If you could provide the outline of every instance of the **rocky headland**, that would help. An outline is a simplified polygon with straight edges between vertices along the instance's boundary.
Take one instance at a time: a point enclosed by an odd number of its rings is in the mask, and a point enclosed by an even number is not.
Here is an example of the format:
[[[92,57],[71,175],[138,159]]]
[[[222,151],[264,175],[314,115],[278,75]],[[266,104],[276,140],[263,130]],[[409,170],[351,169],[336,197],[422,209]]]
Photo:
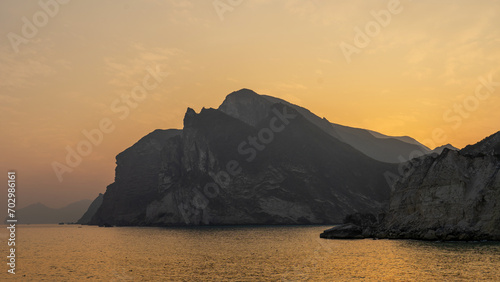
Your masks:
[[[363,217],[371,220],[360,221],[358,214],[345,218],[344,224],[325,231],[320,237],[337,239],[372,238],[409,239],[455,241],[500,240],[500,131],[476,144],[468,146],[459,151],[444,149],[440,155],[429,155],[413,161],[411,169],[396,182],[387,207],[375,215],[364,215]]]

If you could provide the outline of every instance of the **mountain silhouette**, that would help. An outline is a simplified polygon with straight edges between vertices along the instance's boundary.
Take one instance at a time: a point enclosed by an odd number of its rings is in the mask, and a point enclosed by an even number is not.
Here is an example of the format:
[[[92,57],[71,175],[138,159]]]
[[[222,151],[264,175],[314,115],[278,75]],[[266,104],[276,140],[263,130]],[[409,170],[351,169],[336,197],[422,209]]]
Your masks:
[[[308,110],[271,96],[260,95],[249,89],[242,89],[228,95],[218,109],[202,109],[199,114],[189,107],[184,117],[184,128],[180,130],[155,130],[117,156],[115,182],[108,186],[100,206],[90,220],[88,224],[169,226],[178,225],[284,224],[324,224],[340,222],[348,214],[356,212],[372,212],[380,209],[389,199],[390,187],[385,178],[386,172],[396,172],[399,155],[408,156],[414,150],[422,150],[427,148],[409,137],[391,137],[367,130],[337,125],[315,115]]]
[[[85,212],[88,208],[92,200],[85,199],[70,204],[64,207],[55,209],[48,207],[41,203],[36,203],[17,210],[16,214],[16,218],[20,224],[55,224],[63,222],[66,223],[72,223],[77,221]]]

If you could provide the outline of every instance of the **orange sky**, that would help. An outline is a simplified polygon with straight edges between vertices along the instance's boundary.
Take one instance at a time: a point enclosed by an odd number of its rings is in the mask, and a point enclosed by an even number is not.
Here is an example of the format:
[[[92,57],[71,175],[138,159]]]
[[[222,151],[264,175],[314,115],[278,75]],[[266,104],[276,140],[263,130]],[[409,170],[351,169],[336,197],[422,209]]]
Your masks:
[[[19,182],[18,202],[21,207],[38,201],[57,208],[76,200],[94,197],[113,181],[116,155],[154,129],[181,128],[185,108],[217,107],[230,92],[243,88],[282,98],[305,107],[335,123],[375,130],[388,135],[409,135],[431,147],[451,143],[459,148],[478,141],[499,130],[500,80],[500,1],[394,1],[328,1],[312,0],[268,1],[264,0],[216,1],[161,0],[125,1],[67,1],[46,0],[50,5],[42,7],[35,1],[0,1],[0,69],[1,181],[5,182],[8,169],[17,169]],[[103,137],[71,172],[65,173],[61,183],[50,165],[54,162],[65,163],[66,147],[75,148],[85,137],[81,131],[97,129],[102,120],[111,121],[114,130]],[[170,75],[147,79],[148,90],[142,94],[138,89],[156,68]],[[127,104],[127,95],[136,90],[137,99]],[[432,133],[438,130],[444,132],[445,138],[435,138]]]

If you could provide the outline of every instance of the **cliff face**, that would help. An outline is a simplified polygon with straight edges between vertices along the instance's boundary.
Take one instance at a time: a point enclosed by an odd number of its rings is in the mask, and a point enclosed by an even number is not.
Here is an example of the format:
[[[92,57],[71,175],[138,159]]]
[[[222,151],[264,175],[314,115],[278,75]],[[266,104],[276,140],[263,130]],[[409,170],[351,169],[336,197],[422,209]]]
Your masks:
[[[384,179],[384,172],[396,170],[395,165],[382,163],[372,159],[323,131],[291,107],[278,103],[262,109],[268,113],[261,113],[245,122],[216,109],[204,109],[198,114],[189,108],[184,118],[184,127],[183,131],[163,131],[150,134],[129,149],[118,155],[115,182],[108,187],[101,206],[89,224],[134,225],[153,225],[160,226],[181,225],[270,224],[323,224],[340,222],[345,215],[355,212],[372,212],[379,209],[389,198],[390,188]]]
[[[500,240],[500,157],[498,149],[500,144],[500,132],[499,132],[474,145],[470,145],[460,151],[446,149],[439,155],[427,156],[419,159],[418,162],[408,174],[397,182],[384,217],[380,217],[369,226],[361,226],[356,222],[348,221],[346,225],[325,231],[321,236],[325,238],[343,238],[347,237],[358,238],[371,237],[434,240]]]
[[[467,240],[472,238],[477,239],[491,239],[500,240],[500,157],[493,155],[466,155],[460,152],[445,149],[442,154],[436,157],[427,157],[421,165],[417,167],[413,173],[396,184],[395,190],[391,197],[389,209],[383,227],[390,236],[414,238],[418,239]]]
[[[101,205],[89,223],[92,224],[100,224],[110,222],[117,224],[123,222],[131,225],[135,225],[141,223],[138,219],[145,215],[147,205],[157,196],[157,191],[159,183],[159,174],[161,167],[161,151],[166,141],[182,133],[180,130],[156,130],[144,137],[131,147],[116,156],[115,182],[108,186]]]

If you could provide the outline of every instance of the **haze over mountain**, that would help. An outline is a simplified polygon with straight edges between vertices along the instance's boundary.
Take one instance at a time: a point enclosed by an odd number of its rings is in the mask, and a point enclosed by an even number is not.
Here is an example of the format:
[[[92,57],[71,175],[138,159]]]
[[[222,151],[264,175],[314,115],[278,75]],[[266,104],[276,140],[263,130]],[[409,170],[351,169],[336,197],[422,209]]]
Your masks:
[[[94,199],[84,214],[80,217],[76,223],[81,224],[88,224],[99,208],[102,204],[103,199],[103,195],[101,192],[96,199]]]
[[[87,210],[92,201],[88,199],[78,201],[61,208],[56,208],[58,209],[48,207],[41,203],[37,203],[27,206],[16,211],[16,218],[20,224],[54,224],[63,222],[66,223],[73,223],[77,221]]]
[[[444,149],[454,150],[455,151],[459,151],[459,149],[450,144],[445,144],[447,145],[444,145],[437,147],[433,150],[431,151],[438,154],[441,154]]]
[[[254,224],[314,224],[339,222],[345,215],[353,212],[378,210],[388,199],[390,188],[385,178],[385,172],[396,170],[397,165],[378,161],[366,155],[347,143],[327,120],[318,117],[305,109],[273,97],[259,95],[248,89],[244,89],[229,94],[218,109],[202,109],[200,114],[189,108],[184,116],[184,130],[157,130],[144,137],[131,147],[118,155],[115,182],[107,187],[102,204],[90,221],[91,224],[132,225]],[[377,138],[382,142],[402,144],[400,148],[414,149],[419,146],[391,138]],[[376,138],[366,131],[372,137],[360,136],[352,139]],[[400,151],[392,150],[393,156]],[[387,151],[391,147],[384,144]]]

